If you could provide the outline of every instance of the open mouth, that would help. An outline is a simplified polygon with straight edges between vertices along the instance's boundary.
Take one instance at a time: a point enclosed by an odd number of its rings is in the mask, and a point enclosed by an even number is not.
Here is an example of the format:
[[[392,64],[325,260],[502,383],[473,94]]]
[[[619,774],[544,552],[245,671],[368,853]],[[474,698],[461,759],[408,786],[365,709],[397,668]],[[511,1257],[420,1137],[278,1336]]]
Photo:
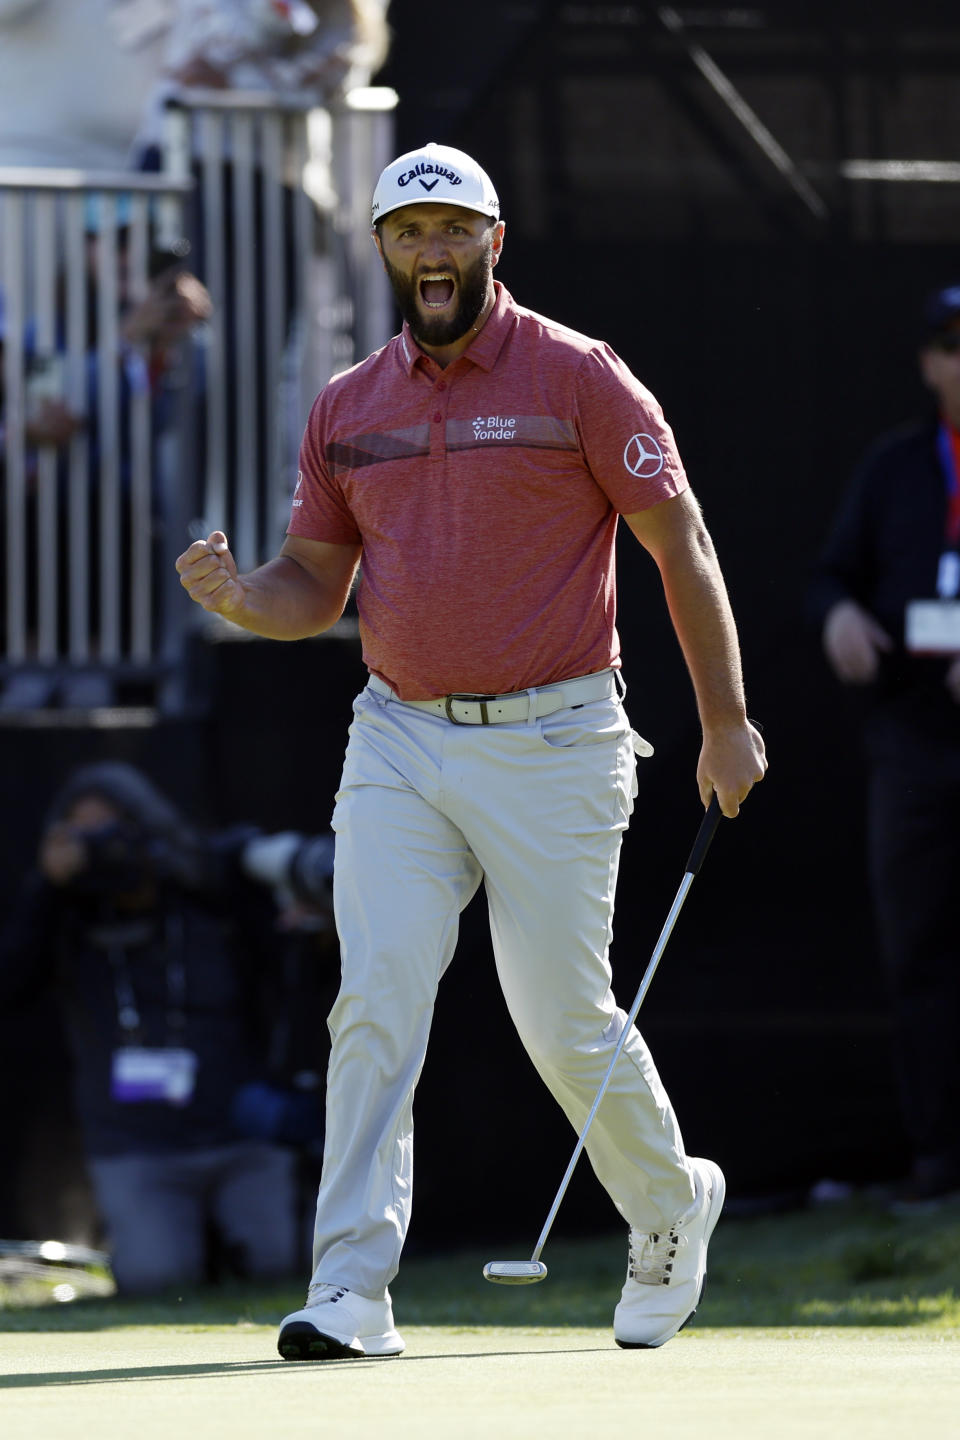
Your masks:
[[[446,273],[431,273],[421,277],[419,284],[419,290],[420,296],[426,308],[436,310],[444,308],[449,304],[455,294],[455,284],[452,276]]]

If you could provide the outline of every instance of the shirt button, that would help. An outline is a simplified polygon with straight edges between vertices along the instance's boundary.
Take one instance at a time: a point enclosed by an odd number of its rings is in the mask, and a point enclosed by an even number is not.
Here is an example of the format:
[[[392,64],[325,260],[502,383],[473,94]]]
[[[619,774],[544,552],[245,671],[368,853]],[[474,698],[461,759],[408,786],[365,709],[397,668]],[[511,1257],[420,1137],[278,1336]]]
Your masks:
[[[437,384],[436,388],[440,393],[446,390],[446,381],[441,381]]]
[[[441,412],[436,412],[433,417],[434,423],[440,423],[442,419],[442,415]]]

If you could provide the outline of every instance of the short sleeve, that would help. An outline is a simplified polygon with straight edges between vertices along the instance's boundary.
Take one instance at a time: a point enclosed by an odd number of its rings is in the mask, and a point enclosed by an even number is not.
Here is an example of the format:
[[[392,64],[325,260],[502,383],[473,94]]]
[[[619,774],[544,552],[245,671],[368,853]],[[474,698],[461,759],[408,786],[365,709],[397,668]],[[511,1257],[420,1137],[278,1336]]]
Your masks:
[[[362,544],[360,531],[340,487],[330,474],[324,458],[323,434],[325,410],[325,397],[322,391],[312,407],[300,446],[298,478],[291,504],[291,517],[287,533],[293,536],[336,544]]]
[[[577,372],[575,405],[577,430],[582,451],[593,477],[619,513],[628,514],[649,508],[689,487],[672,431],[656,398],[607,345],[597,344],[585,356]]]

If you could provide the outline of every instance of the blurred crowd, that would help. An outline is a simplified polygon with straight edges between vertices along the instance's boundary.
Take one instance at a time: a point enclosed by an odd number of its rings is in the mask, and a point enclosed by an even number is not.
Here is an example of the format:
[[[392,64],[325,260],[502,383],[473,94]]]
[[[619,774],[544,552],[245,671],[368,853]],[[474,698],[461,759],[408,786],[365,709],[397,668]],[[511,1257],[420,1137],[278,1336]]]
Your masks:
[[[313,92],[319,104],[329,104],[353,85],[364,84],[382,63],[388,47],[385,0],[83,0],[0,0],[0,165],[65,167],[116,172],[151,164],[148,157],[162,146],[160,124],[164,99],[177,87]]]
[[[234,234],[230,134],[224,135],[217,220],[206,214],[207,192],[199,182],[175,221],[166,199],[120,188],[125,175],[144,183],[170,171],[164,108],[169,100],[226,91],[238,107],[251,95],[281,103],[293,95],[327,108],[370,79],[387,54],[386,0],[49,0],[0,0],[0,165],[59,176],[60,186],[42,202],[36,190],[0,194],[0,489],[0,546],[23,557],[0,594],[0,628],[19,625],[4,647],[74,657],[70,674],[26,662],[0,678],[0,712],[55,704],[77,709],[114,701],[117,681],[97,661],[165,647],[146,627],[133,616],[158,607],[164,584],[129,557],[147,555],[156,577],[164,570],[164,538],[198,515],[207,457],[222,446],[221,469],[236,475],[245,449],[264,479],[256,504],[273,525],[275,471],[292,487],[300,414],[296,384],[276,379],[269,400],[261,394],[240,446],[239,357],[259,375],[295,373],[307,349],[293,299],[304,275],[294,275],[294,232],[302,232],[287,175],[281,261],[287,272],[277,338],[261,297],[252,302],[245,334],[238,333],[238,246],[265,249],[262,187],[268,164],[260,151],[252,168],[251,234]],[[65,203],[75,182],[85,197],[83,274],[79,278],[71,258]],[[215,440],[209,434],[211,325],[219,331],[221,417]],[[221,255],[203,254],[214,222],[227,231]],[[216,312],[207,282],[212,267],[221,302]]]

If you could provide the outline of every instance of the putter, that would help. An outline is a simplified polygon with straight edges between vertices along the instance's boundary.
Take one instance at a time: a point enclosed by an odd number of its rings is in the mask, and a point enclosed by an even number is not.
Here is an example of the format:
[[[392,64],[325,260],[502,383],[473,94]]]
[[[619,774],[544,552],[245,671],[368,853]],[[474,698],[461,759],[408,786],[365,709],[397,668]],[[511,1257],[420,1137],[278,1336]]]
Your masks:
[[[484,1267],[482,1276],[493,1283],[509,1285],[533,1284],[547,1277],[547,1266],[540,1258],[561,1203],[567,1189],[593,1121],[610,1082],[613,1072],[647,992],[694,877],[699,871],[722,815],[715,792],[700,826],[687,862],[683,879],[663,927],[610,1062],[585,1122],[573,1153],[536,1245],[528,1261],[490,1261]]]

